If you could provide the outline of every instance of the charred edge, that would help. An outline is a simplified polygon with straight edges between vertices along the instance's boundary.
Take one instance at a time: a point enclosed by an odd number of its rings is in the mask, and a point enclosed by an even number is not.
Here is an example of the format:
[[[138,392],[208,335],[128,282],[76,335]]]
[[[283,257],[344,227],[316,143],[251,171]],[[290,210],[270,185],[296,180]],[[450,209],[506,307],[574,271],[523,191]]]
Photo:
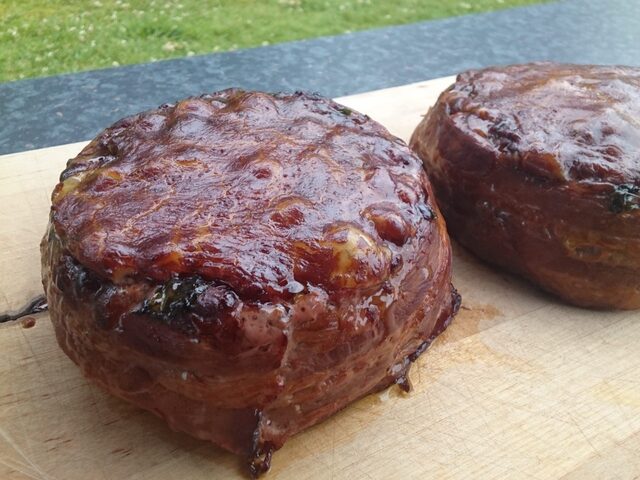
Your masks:
[[[461,307],[462,298],[461,296],[455,287],[451,283],[452,303],[452,310],[451,314],[449,318],[449,324],[453,318],[458,312]]]
[[[419,203],[417,207],[419,212],[425,220],[430,221],[435,219],[436,218],[436,214],[434,210],[429,206],[422,203]]]
[[[425,352],[432,342],[434,337],[432,337],[420,344],[416,350],[411,354],[407,357],[410,362],[413,363],[418,359],[421,354]]]
[[[256,425],[252,435],[252,455],[258,450],[260,441],[261,431],[261,423],[263,414],[261,410],[255,409],[254,413]]]
[[[193,306],[196,296],[204,291],[207,286],[203,280],[198,277],[184,278],[173,278],[157,288],[151,297],[145,301],[140,309],[134,313],[150,314],[154,318],[169,322],[182,312],[188,310]]]
[[[451,302],[451,310],[449,314],[442,324],[441,328],[431,337],[431,341],[432,341],[445,330],[452,322],[454,318],[460,310],[461,306],[462,298],[455,287],[450,283],[452,297]]]
[[[504,118],[499,121],[488,129],[488,133],[490,137],[502,153],[512,153],[518,151],[517,145],[521,139],[519,135],[516,132],[518,128],[514,119],[509,117],[510,118]]]
[[[395,382],[400,388],[403,392],[408,393],[413,389],[412,385],[406,373],[401,375],[397,378]]]
[[[33,300],[25,307],[21,310],[16,313],[12,314],[4,314],[0,315],[0,323],[9,321],[16,320],[22,317],[39,313],[47,310],[48,306],[46,296],[42,295],[37,297]]]
[[[632,184],[623,184],[615,187],[610,199],[609,210],[614,213],[618,214],[640,209],[640,187]]]
[[[272,455],[275,449],[271,444],[267,442],[254,452],[253,458],[249,461],[249,472],[254,480],[270,470]]]
[[[252,478],[255,479],[265,473],[270,469],[272,456],[276,448],[269,442],[261,443],[261,431],[262,411],[255,409],[256,427],[253,433],[252,444],[252,452],[249,458],[248,465],[249,472]]]

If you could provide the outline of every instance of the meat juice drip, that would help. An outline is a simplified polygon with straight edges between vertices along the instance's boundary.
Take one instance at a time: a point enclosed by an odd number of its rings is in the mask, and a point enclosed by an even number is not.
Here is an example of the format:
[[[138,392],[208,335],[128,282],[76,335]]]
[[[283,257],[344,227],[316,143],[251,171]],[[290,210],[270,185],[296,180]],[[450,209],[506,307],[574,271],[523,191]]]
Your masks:
[[[21,324],[22,328],[28,329],[34,327],[36,324],[36,320],[34,317],[28,316],[27,317],[23,317],[21,320]]]
[[[48,309],[47,299],[44,295],[40,295],[34,299],[25,307],[17,312],[13,314],[4,314],[0,315],[0,323],[16,320],[26,316],[35,314],[40,313]],[[34,323],[35,325],[35,318]]]

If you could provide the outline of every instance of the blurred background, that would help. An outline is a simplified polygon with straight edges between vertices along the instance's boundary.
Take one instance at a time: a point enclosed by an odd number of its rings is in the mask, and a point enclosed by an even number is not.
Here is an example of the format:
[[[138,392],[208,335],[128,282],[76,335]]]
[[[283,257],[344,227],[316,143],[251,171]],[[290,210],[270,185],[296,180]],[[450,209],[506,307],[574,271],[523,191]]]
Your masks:
[[[288,41],[350,32],[388,25],[395,25],[544,2],[542,0],[233,0],[0,0],[0,82],[88,70],[267,45]]]

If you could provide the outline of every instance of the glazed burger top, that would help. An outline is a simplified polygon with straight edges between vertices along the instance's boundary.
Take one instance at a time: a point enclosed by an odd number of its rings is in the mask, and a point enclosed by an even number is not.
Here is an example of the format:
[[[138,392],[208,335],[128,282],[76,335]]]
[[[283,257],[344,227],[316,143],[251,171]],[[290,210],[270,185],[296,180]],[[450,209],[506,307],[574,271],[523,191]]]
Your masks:
[[[224,282],[244,296],[287,298],[309,283],[333,291],[344,289],[376,289],[406,260],[420,252],[415,238],[428,240],[433,234],[433,211],[426,201],[425,177],[419,164],[404,145],[375,122],[338,104],[312,96],[266,94],[231,90],[195,98],[126,119],[106,130],[70,163],[53,195],[53,224],[64,245],[78,261],[103,277],[117,282],[125,277],[146,277],[163,282],[172,274],[194,274]]]
[[[439,101],[447,105],[451,120],[458,129],[488,150],[502,153],[498,160],[552,181],[631,183],[640,180],[640,68],[611,66],[561,65],[550,63],[538,63],[472,71],[461,74],[456,82]],[[479,158],[477,165],[480,170],[490,169],[493,162],[482,162]]]

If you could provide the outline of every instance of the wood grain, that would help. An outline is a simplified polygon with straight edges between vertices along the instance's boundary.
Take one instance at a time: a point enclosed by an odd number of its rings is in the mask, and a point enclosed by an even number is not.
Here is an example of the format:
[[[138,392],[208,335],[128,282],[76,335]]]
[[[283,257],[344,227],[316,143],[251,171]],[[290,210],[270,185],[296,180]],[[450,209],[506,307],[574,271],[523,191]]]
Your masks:
[[[463,308],[453,324],[417,362],[411,376],[415,390],[407,396],[395,388],[363,399],[323,423],[293,438],[275,456],[269,479],[395,479],[418,478],[455,479],[640,479],[640,314],[632,312],[599,312],[568,307],[510,276],[481,265],[463,251],[455,247],[454,282],[463,295]],[[109,396],[87,383],[57,346],[47,314],[39,314],[34,328],[23,328],[21,321],[0,325],[0,479],[150,479],[181,478],[198,479],[243,478],[242,466],[234,456],[170,430],[158,419]],[[0,312],[17,308],[40,291],[38,244],[47,220],[50,193],[67,158],[74,156],[84,144],[75,144],[0,157]],[[392,132],[406,139],[428,106],[453,79],[447,78],[338,99],[342,102],[384,123]]]

